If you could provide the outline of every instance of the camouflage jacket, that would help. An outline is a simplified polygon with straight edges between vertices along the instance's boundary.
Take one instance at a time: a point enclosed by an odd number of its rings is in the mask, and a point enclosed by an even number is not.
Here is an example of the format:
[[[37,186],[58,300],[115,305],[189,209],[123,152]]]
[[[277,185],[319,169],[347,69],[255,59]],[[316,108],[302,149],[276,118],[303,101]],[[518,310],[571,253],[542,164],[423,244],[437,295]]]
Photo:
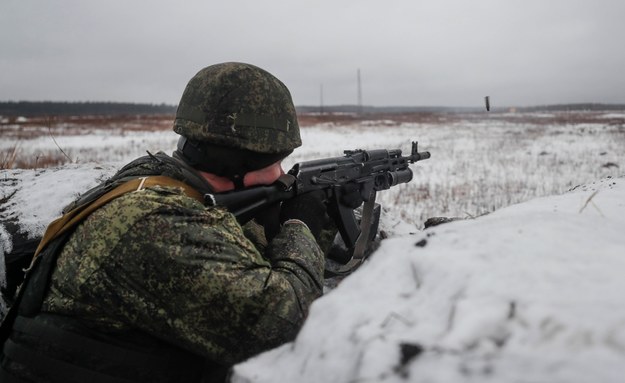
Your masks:
[[[107,334],[123,337],[126,332],[139,331],[223,365],[229,365],[293,339],[303,322],[311,302],[322,294],[324,258],[308,227],[295,223],[285,224],[277,236],[268,244],[247,237],[233,215],[221,208],[205,207],[176,188],[159,186],[125,194],[92,213],[76,229],[59,255],[41,311],[77,318],[88,327]],[[199,189],[207,187],[194,171],[160,153],[155,157],[132,163],[120,171],[116,178],[161,174],[184,180]],[[249,226],[245,233],[259,232]]]

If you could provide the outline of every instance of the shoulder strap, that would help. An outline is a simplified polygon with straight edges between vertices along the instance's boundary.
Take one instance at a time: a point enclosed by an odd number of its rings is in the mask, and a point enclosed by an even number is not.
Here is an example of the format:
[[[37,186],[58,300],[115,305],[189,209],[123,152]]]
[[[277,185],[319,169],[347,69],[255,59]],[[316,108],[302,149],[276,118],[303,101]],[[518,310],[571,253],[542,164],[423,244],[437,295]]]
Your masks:
[[[74,208],[49,224],[40,243],[35,252],[34,257],[35,259],[43,249],[48,244],[55,238],[62,234],[80,222],[87,216],[97,209],[114,199],[129,192],[139,191],[152,186],[169,186],[182,188],[186,195],[197,200],[204,204],[204,196],[195,189],[181,181],[165,176],[150,176],[133,179],[122,184],[103,195],[91,203]]]
[[[70,229],[80,222],[96,209],[116,198],[128,192],[139,191],[152,186],[166,186],[182,188],[186,195],[204,203],[204,198],[202,194],[190,186],[182,182],[166,176],[150,176],[130,180],[121,184],[90,203],[86,203],[69,211],[49,225],[33,257],[22,284],[17,293],[17,297],[0,323],[0,348],[11,332],[14,321],[19,312],[34,315],[39,309],[48,284],[48,279],[53,269],[56,258],[67,238],[71,233]],[[47,253],[43,256],[39,257],[42,251]]]

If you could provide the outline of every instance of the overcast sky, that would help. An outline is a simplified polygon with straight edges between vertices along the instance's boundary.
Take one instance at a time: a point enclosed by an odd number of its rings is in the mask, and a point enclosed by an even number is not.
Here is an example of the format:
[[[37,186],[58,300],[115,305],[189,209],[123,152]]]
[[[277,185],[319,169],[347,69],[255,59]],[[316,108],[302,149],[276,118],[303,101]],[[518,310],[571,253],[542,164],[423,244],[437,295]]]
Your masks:
[[[0,0],[0,101],[21,100],[148,102],[176,104],[188,80],[204,66],[225,61],[244,61],[267,69],[287,84],[297,105],[320,105],[323,87],[323,105],[357,104],[357,70],[361,72],[363,105],[481,106],[485,95],[490,95],[493,106],[530,105],[582,102],[625,103],[625,0],[217,0],[143,0]]]

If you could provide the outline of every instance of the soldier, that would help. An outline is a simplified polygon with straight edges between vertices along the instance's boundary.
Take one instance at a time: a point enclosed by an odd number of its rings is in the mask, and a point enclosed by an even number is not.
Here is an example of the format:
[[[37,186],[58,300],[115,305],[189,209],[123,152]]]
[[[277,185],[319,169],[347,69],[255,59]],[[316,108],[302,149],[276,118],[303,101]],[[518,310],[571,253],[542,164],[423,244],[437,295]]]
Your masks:
[[[224,63],[206,67],[189,81],[177,110],[173,130],[182,137],[172,158],[161,152],[140,158],[123,167],[112,179],[85,194],[71,206],[87,206],[126,181],[161,176],[174,182],[141,182],[135,190],[121,194],[85,217],[66,236],[56,239],[44,248],[26,283],[9,336],[4,343],[0,382],[169,382],[224,381],[229,366],[293,339],[305,318],[311,302],[322,294],[324,259],[316,240],[325,218],[325,205],[312,193],[284,202],[279,217],[281,223],[273,239],[264,237],[262,227],[253,221],[242,228],[233,215],[221,208],[205,206],[193,196],[273,183],[283,172],[280,162],[302,143],[294,107],[288,88],[271,74],[255,66],[239,63]],[[269,222],[272,215],[266,214],[257,221]]]

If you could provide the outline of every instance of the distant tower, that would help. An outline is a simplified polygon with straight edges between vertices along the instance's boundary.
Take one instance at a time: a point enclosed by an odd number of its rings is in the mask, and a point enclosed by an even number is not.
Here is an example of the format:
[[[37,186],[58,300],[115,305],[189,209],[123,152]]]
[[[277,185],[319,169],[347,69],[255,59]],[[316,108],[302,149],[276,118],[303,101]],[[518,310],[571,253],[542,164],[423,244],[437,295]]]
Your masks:
[[[363,110],[362,101],[362,95],[361,76],[360,70],[358,67],[357,74],[357,99],[358,105],[357,103],[358,109],[358,114],[362,114]]]
[[[323,84],[320,84],[320,111],[319,109],[320,115],[321,115],[325,114],[324,113],[323,92]]]

